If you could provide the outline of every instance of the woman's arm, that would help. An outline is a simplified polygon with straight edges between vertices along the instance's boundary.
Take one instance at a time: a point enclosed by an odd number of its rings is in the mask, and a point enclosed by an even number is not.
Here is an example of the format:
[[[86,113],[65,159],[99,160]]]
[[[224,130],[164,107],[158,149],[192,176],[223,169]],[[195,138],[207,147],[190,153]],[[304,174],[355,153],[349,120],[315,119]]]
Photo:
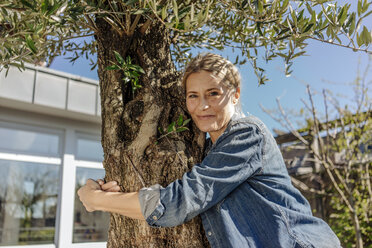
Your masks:
[[[262,162],[262,157],[263,135],[256,125],[248,123],[243,123],[238,125],[226,135],[218,140],[215,148],[210,151],[201,164],[196,164],[191,171],[187,173],[179,180],[174,181],[165,188],[160,187],[141,190],[141,192],[126,193],[116,192],[106,192],[101,190],[100,184],[92,180],[88,180],[86,185],[80,189],[78,193],[81,200],[88,211],[101,210],[121,214],[132,218],[144,220],[146,218],[147,223],[151,226],[158,226],[169,227],[179,225],[184,223],[218,203],[222,200],[236,188],[254,174],[261,170]],[[139,196],[140,196],[145,215],[142,214]]]
[[[88,212],[90,212],[98,210],[107,212],[116,213],[132,218],[141,220],[145,219],[142,213],[138,197],[138,192],[125,193],[121,192],[110,192],[101,190],[101,185],[103,190],[104,188],[111,189],[110,191],[116,191],[117,186],[113,185],[115,183],[111,182],[106,184],[99,183],[91,179],[88,179],[85,185],[78,190],[78,196]]]
[[[184,174],[182,179],[174,181],[164,188],[160,187],[151,189],[151,191],[145,190],[140,190],[139,194],[142,205],[147,222],[150,226],[163,227],[170,227],[179,225],[185,223],[199,214],[206,211],[220,202],[228,195],[249,178],[262,170],[262,160],[263,154],[262,150],[264,143],[264,136],[260,129],[254,124],[248,122],[246,123],[238,123],[228,132],[220,137],[204,159],[201,164],[195,164],[191,171]],[[145,206],[150,202],[152,207]]]

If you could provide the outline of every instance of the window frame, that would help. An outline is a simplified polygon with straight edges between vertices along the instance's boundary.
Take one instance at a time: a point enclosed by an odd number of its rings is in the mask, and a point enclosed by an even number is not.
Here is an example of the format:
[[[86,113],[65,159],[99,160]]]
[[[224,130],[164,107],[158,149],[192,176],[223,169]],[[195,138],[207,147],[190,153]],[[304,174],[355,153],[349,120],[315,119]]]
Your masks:
[[[18,162],[22,162],[37,163],[42,164],[46,166],[53,165],[58,165],[60,170],[59,171],[59,177],[61,172],[62,162],[61,156],[63,137],[63,130],[59,129],[53,129],[46,127],[32,125],[22,124],[24,123],[11,122],[0,120],[0,127],[3,127],[9,129],[25,131],[40,133],[52,134],[58,136],[58,149],[57,157],[46,154],[43,157],[43,153],[26,152],[9,149],[0,149],[0,159],[5,160]],[[57,206],[55,224],[55,235],[53,244],[42,244],[24,245],[0,246],[2,248],[25,248],[29,247],[36,248],[55,248],[56,239],[56,235],[58,227],[58,215],[60,207],[58,203],[60,202],[61,195],[60,184],[59,187],[57,201]]]
[[[77,167],[97,169],[104,169],[101,162],[76,159],[76,142],[78,138],[85,138],[93,140],[100,141],[100,134],[101,128],[99,123],[87,122],[52,116],[36,113],[8,109],[0,106],[0,127],[49,134],[58,135],[59,139],[58,146],[58,157],[49,154],[31,153],[17,151],[0,149],[0,159],[25,162],[35,162],[45,164],[57,164],[60,166],[59,175],[59,186],[55,230],[54,244],[2,246],[0,248],[56,248],[58,247],[65,248],[69,247],[74,248],[105,248],[108,242],[95,242],[73,243],[72,240],[73,232],[75,187],[76,173]]]

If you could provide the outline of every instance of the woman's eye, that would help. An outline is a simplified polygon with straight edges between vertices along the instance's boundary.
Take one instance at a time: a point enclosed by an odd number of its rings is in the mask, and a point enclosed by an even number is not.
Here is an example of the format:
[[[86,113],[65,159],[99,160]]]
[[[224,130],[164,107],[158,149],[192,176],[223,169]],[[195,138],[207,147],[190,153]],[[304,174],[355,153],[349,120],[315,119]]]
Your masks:
[[[210,91],[209,96],[218,96],[219,94],[220,93],[216,91],[215,92],[211,92]]]
[[[194,94],[192,94],[187,97],[189,98],[196,98],[198,96]]]

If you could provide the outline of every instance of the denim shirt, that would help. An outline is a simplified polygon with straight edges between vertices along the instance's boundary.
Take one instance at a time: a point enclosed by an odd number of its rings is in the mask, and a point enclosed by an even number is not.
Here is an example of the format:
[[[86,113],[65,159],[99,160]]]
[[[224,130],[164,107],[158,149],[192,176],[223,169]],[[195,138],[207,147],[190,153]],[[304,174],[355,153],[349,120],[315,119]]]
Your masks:
[[[283,247],[287,248],[302,247],[341,247],[339,240],[327,224],[320,219],[313,216],[308,202],[292,184],[280,151],[272,135],[260,120],[253,116],[238,118],[234,116],[225,131],[210,148],[202,163],[194,165],[191,171],[185,173],[181,179],[173,182],[164,188],[159,185],[141,189],[139,193],[141,208],[148,224],[153,227],[170,227],[180,225],[200,214],[205,232],[212,247],[266,247]]]

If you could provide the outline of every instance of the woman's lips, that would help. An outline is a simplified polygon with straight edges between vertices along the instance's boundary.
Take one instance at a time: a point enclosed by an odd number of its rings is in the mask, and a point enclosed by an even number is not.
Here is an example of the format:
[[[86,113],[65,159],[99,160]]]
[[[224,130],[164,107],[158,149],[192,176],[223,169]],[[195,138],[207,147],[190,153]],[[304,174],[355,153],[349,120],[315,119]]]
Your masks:
[[[208,120],[215,117],[213,116],[215,115],[204,115],[202,116],[197,116],[199,120]]]

